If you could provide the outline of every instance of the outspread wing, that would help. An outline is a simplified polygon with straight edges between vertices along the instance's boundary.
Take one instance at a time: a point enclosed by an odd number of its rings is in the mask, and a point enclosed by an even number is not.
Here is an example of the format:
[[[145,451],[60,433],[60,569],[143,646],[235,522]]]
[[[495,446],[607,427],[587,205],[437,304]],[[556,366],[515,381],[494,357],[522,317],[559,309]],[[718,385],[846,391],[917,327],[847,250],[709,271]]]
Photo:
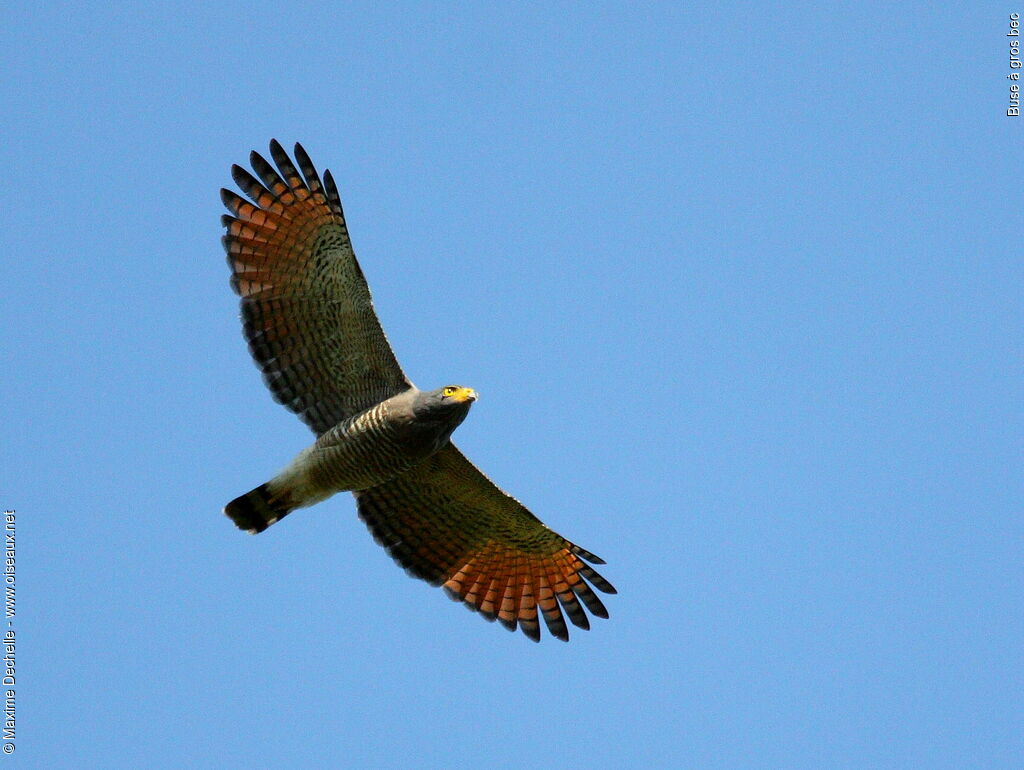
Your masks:
[[[499,489],[451,443],[419,465],[387,483],[356,493],[359,514],[377,540],[406,571],[435,585],[443,585],[453,599],[460,600],[492,622],[495,618],[512,631],[518,626],[535,642],[540,638],[539,614],[543,614],[550,634],[567,642],[568,632],[561,610],[579,628],[590,628],[584,606],[595,616],[607,618],[608,612],[587,581],[602,592],[615,593],[615,588],[582,560],[600,564],[605,562],[554,533],[516,500]]]
[[[222,217],[227,232],[223,240],[232,274],[231,287],[240,295],[244,333],[252,354],[276,400],[291,410],[319,434],[350,416],[409,387],[376,316],[368,286],[353,251],[337,189],[328,170],[322,182],[301,145],[295,145],[295,156],[301,175],[279,143],[273,139],[270,149],[276,168],[254,151],[249,158],[256,177],[237,165],[232,167],[233,179],[252,202],[222,188],[222,200],[232,215]]]

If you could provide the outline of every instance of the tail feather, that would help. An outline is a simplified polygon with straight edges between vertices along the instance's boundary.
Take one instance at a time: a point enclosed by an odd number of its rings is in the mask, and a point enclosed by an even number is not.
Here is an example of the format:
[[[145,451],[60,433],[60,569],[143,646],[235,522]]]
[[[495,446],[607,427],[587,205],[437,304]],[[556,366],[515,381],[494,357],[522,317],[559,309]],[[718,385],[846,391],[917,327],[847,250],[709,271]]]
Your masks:
[[[295,507],[286,497],[282,498],[271,493],[266,483],[227,503],[223,511],[241,529],[253,534],[260,533],[292,511]]]

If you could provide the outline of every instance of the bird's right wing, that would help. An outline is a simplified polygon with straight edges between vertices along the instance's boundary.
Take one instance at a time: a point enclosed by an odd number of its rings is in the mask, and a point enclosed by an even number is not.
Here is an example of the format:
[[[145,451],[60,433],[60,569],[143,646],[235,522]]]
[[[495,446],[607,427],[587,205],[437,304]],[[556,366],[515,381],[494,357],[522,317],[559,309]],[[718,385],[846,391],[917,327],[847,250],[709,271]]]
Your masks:
[[[510,631],[519,626],[528,637],[539,641],[541,613],[552,635],[566,641],[569,635],[562,613],[562,608],[574,625],[586,629],[590,624],[581,603],[597,617],[608,617],[607,610],[586,581],[605,593],[615,593],[615,588],[583,560],[601,564],[602,560],[550,530],[520,503],[497,487],[451,443],[418,465],[386,483],[356,493],[359,514],[375,538],[408,573],[445,588],[453,599],[460,600],[489,620],[499,619]]]
[[[384,334],[373,307],[370,292],[353,250],[335,183],[327,170],[322,183],[301,144],[294,147],[301,175],[279,143],[274,139],[269,146],[276,169],[255,151],[249,156],[256,177],[235,164],[231,176],[252,202],[224,188],[221,196],[231,215],[222,217],[227,232],[223,240],[232,274],[231,286],[240,295],[244,331],[251,353],[275,399],[294,412],[319,435],[349,416],[410,387]]]

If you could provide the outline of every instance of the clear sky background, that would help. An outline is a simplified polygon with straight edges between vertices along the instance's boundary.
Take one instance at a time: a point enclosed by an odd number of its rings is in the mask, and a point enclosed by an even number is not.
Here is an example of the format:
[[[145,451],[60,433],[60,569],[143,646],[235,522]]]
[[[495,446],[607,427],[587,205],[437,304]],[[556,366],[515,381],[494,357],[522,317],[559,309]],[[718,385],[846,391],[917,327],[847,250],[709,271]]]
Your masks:
[[[1,504],[17,510],[17,753],[0,761],[23,767],[631,767],[1021,767],[1024,763],[1022,444],[1022,118],[1008,119],[1009,12],[1007,4],[686,4],[296,3],[174,5],[20,4],[5,7],[2,38],[2,385]],[[297,514],[257,538],[240,534],[220,512],[225,502],[273,475],[313,434],[269,397],[246,351],[221,246],[219,187],[272,137],[302,144],[338,180],[352,235],[385,328],[407,373],[424,388],[460,381],[483,395],[455,437],[467,455],[557,531],[607,559],[611,617],[563,644],[546,636],[539,646],[480,619],[396,567],[368,535],[348,494]]]

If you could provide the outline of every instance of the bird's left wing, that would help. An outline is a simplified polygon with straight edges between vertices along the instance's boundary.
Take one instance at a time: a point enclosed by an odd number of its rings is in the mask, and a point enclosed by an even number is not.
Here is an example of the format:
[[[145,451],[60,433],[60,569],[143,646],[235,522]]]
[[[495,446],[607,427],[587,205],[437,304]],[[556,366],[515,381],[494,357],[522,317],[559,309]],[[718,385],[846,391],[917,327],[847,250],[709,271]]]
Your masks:
[[[590,623],[580,601],[597,617],[609,617],[606,608],[587,582],[605,593],[615,593],[615,588],[583,560],[599,564],[603,561],[549,529],[517,500],[503,492],[469,461],[455,446],[451,444],[390,482],[355,493],[359,514],[379,543],[412,575],[445,588],[453,599],[459,600],[491,621],[498,619],[511,631],[518,627],[535,642],[540,638],[539,614],[543,614],[550,634],[566,642],[569,638],[562,610],[577,627],[588,629]]]

